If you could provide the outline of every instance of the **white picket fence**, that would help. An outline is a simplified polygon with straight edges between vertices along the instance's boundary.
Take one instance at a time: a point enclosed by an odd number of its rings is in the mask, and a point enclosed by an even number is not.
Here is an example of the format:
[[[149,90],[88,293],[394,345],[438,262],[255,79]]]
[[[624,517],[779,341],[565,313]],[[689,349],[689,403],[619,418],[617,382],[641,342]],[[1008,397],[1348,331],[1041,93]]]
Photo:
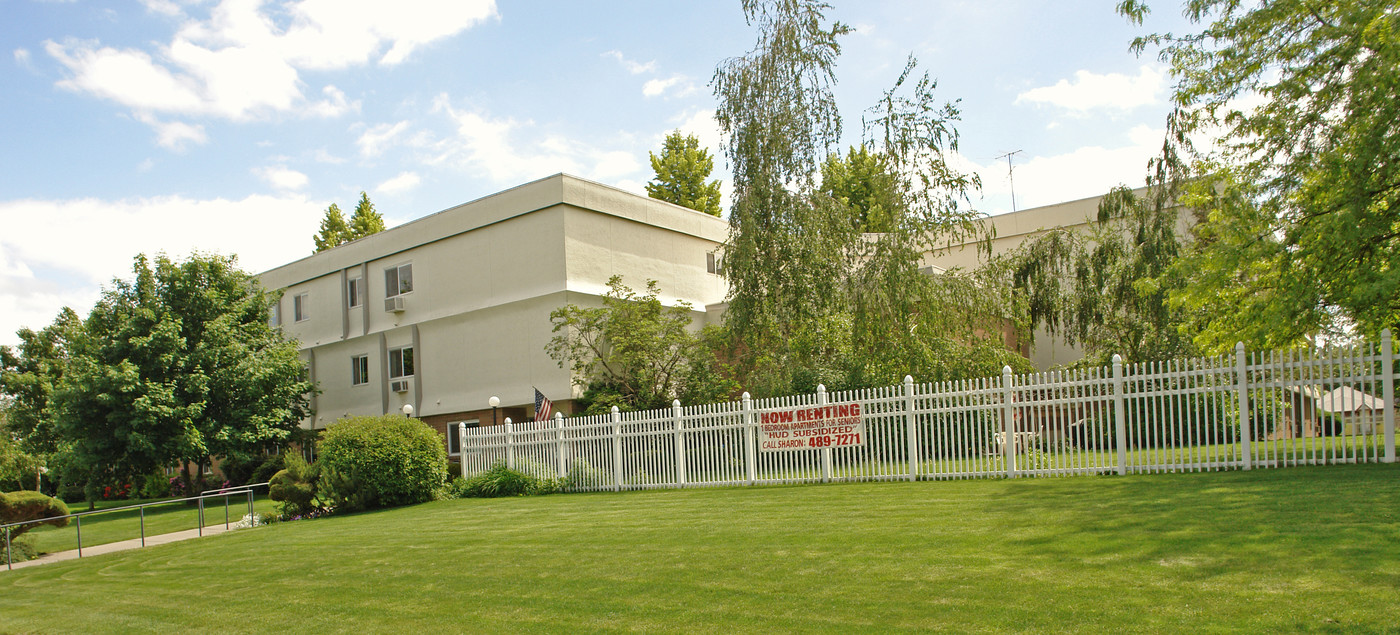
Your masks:
[[[567,478],[574,491],[847,481],[941,479],[1216,470],[1395,461],[1395,369],[1392,336],[1387,329],[1379,343],[1343,349],[1246,353],[1242,343],[1231,356],[1124,365],[1116,356],[1112,368],[1013,375],[1008,367],[1000,378],[918,384],[906,377],[903,385],[828,394],[822,387],[815,394],[725,403],[569,418],[469,428],[460,423],[462,475],[468,478],[500,463],[542,478]],[[838,403],[859,403],[866,432],[861,446],[768,451],[759,448],[759,423],[764,414]]]

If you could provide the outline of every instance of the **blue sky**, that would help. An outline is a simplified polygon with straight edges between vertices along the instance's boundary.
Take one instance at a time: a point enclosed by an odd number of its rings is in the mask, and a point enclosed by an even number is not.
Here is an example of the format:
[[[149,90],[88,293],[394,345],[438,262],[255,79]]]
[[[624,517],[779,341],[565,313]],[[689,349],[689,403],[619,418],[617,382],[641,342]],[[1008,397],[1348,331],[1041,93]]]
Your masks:
[[[0,148],[0,344],[13,344],[18,327],[44,327],[64,304],[85,312],[112,278],[127,275],[133,255],[163,251],[179,258],[195,250],[237,254],[246,270],[261,271],[309,254],[322,211],[332,202],[349,209],[364,189],[391,226],[560,171],[639,192],[652,175],[647,158],[671,129],[695,133],[717,156],[717,177],[726,180],[708,83],[718,62],[747,52],[755,39],[736,2],[519,2],[403,0],[382,4],[341,0],[145,0],[134,2],[0,0],[0,82],[4,144]],[[1162,137],[1170,82],[1160,62],[1128,52],[1129,41],[1143,30],[1184,30],[1173,5],[1163,5],[1142,30],[1130,25],[1106,2],[837,0],[831,15],[855,28],[842,42],[837,91],[848,143],[860,140],[860,116],[894,80],[911,52],[937,81],[941,98],[962,101],[960,166],[981,173],[985,188],[973,198],[978,209],[994,214],[1011,208],[1005,153],[1015,150],[1015,202],[1021,208],[1098,195],[1117,183],[1139,184]]]

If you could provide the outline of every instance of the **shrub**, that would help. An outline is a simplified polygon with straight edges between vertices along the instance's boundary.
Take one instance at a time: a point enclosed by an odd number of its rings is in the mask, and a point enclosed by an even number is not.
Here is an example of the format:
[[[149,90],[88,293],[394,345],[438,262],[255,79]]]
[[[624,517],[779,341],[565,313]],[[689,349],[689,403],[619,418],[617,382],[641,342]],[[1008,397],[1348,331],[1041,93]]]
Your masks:
[[[565,490],[569,485],[569,479],[541,479],[526,473],[509,468],[500,462],[488,470],[469,479],[463,480],[454,492],[458,497],[491,498],[498,497],[551,494]]]
[[[285,458],[285,454],[272,454],[263,458],[261,464],[255,469],[250,478],[250,483],[261,483],[270,482],[273,476],[278,472],[286,468]]]
[[[431,500],[435,491],[444,485],[446,474],[446,455],[443,438],[437,431],[418,420],[395,415],[378,417],[360,417],[348,419],[327,429],[318,446],[322,476],[321,487],[338,510],[352,511],[417,503]]]
[[[64,502],[35,491],[18,491],[9,493],[0,493],[0,524],[6,524],[45,519],[52,519],[37,523],[32,523],[11,529],[11,539],[39,526],[48,525],[55,527],[64,527],[70,522],[66,516],[70,513],[68,508]]]
[[[304,516],[319,510],[322,506],[318,496],[317,478],[318,474],[317,467],[309,465],[298,455],[293,454],[285,460],[286,468],[276,473],[270,480],[269,498],[280,503],[282,517]]]
[[[39,554],[36,544],[36,535],[25,535],[17,537],[11,536],[11,553],[6,553],[3,538],[0,538],[0,564],[7,562],[20,562],[37,558]]]
[[[170,479],[165,476],[163,472],[158,472],[141,477],[137,494],[140,498],[149,499],[164,498],[170,496]]]
[[[251,482],[265,482],[250,480],[263,462],[262,454],[247,456],[239,456],[235,455],[225,456],[218,467],[230,485],[238,486]]]

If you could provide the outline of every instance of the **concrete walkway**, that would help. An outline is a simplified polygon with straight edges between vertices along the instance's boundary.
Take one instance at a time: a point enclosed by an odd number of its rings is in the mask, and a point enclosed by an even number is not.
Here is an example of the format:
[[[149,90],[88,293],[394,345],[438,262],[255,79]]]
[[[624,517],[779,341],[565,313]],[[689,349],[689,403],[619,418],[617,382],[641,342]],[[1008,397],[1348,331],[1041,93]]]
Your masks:
[[[126,550],[142,548],[142,542],[140,538],[82,548],[82,556],[87,557]],[[198,528],[183,531],[145,537],[145,547],[181,541],[201,537]],[[80,558],[77,549],[47,554],[36,559],[13,563],[14,569]],[[228,531],[222,523],[218,525],[205,527],[202,536],[216,535]],[[7,570],[2,551],[0,551],[0,574]],[[3,535],[0,535],[0,549],[3,549]]]

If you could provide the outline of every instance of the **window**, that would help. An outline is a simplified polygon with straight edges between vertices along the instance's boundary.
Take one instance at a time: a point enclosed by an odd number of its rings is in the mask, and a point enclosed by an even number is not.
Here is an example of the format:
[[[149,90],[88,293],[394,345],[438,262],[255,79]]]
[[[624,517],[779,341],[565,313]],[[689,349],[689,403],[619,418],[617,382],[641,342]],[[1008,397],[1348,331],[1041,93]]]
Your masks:
[[[394,297],[408,293],[413,290],[412,271],[411,263],[389,268],[385,270],[386,292],[386,297]]]
[[[707,252],[706,256],[707,266],[707,272],[711,274],[718,274],[718,266],[716,254],[715,252]]]
[[[302,293],[294,296],[294,321],[299,322],[304,321],[309,319],[309,293]]]
[[[347,295],[348,308],[355,308],[360,307],[363,303],[364,287],[362,278],[352,278],[348,280]]]
[[[352,356],[352,385],[363,385],[369,383],[368,374],[368,355],[359,355],[357,356]]]
[[[449,455],[457,455],[461,453],[461,437],[458,423],[447,423],[448,449]],[[472,428],[479,426],[479,420],[469,420],[465,422],[467,427]]]
[[[405,377],[410,377],[414,375],[414,359],[412,346],[389,350],[389,378],[394,379]]]
[[[281,323],[280,302],[270,305],[269,310],[269,317],[268,322],[270,326],[279,326]]]

